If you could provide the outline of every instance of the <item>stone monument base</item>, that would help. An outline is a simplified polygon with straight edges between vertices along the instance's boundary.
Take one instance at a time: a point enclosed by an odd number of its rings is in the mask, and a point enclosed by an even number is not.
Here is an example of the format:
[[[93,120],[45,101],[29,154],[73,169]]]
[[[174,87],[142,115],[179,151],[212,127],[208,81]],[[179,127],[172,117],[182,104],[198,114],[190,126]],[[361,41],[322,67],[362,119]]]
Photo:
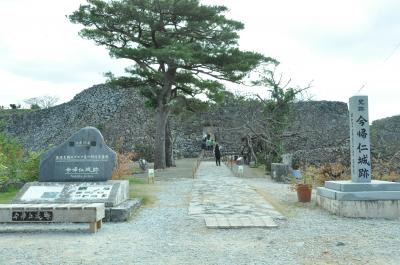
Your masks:
[[[125,201],[129,198],[129,180],[109,180],[111,181],[97,182],[34,182],[26,183],[20,191],[12,201],[12,203],[93,203],[105,203],[105,207],[114,207]]]
[[[391,219],[400,217],[400,183],[389,182],[385,181],[372,180],[370,183],[357,183],[349,181],[325,181],[325,187],[319,187],[317,190],[317,201],[318,205],[332,213],[344,217],[384,218],[391,218]]]
[[[56,204],[61,203],[104,203],[105,207],[105,217],[104,221],[119,222],[126,221],[136,209],[140,206],[141,202],[140,200],[129,200],[129,180],[108,180],[110,181],[98,182],[34,182],[26,183],[13,200],[12,203],[25,204],[31,204],[52,203]]]
[[[128,220],[137,209],[141,206],[142,200],[140,199],[130,199],[114,207],[107,207],[105,210],[105,217],[104,221],[107,222],[123,222]]]

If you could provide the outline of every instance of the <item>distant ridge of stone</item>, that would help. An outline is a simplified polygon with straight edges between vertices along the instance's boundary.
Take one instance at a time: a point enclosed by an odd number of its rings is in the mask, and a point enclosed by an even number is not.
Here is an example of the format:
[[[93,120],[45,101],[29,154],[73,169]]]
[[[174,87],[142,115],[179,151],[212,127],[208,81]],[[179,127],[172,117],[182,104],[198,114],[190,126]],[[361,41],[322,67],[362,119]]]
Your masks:
[[[109,85],[101,84],[90,87],[78,94],[69,102],[47,109],[3,115],[0,110],[0,119],[6,123],[6,131],[11,135],[19,138],[26,148],[43,151],[62,143],[73,133],[86,126],[93,126],[100,130],[108,146],[117,151],[136,151],[144,155],[146,159],[152,159],[155,128],[153,110],[145,106],[145,99],[140,94],[138,89],[116,88]],[[320,153],[326,153],[325,150],[340,150],[348,149],[348,113],[347,104],[343,102],[325,101],[306,101],[293,104],[294,116],[294,121],[287,132],[288,136],[295,132],[299,137],[285,137],[284,148],[286,152],[300,152],[302,156],[310,150],[320,150]],[[195,113],[181,118],[171,115],[170,126],[172,130],[175,144],[174,148],[175,156],[196,157],[200,150],[204,127],[212,128],[219,137],[218,142],[228,150],[235,150],[239,153],[242,144],[241,139],[247,133],[243,131],[244,118],[248,108],[240,102],[231,99],[226,101],[221,105],[215,105],[205,113]],[[395,117],[374,122],[371,128],[372,133],[371,138],[372,148],[389,155],[400,150],[400,120]],[[319,160],[326,162],[335,157],[337,151],[333,151]],[[381,149],[382,145],[390,145],[390,148]],[[346,157],[347,153],[339,151]],[[309,155],[309,159],[313,159],[313,155]],[[387,123],[391,126],[383,125]]]

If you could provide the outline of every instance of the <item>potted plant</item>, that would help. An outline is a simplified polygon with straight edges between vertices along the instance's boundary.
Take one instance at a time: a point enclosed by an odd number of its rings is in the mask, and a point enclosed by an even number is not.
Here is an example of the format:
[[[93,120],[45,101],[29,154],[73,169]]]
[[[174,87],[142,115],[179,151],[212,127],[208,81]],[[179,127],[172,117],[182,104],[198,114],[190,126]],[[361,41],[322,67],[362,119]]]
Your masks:
[[[310,202],[311,200],[312,186],[312,182],[306,180],[311,178],[309,177],[304,176],[300,182],[296,183],[295,188],[297,193],[298,201],[301,202]]]
[[[301,202],[310,202],[311,200],[311,196],[313,184],[313,177],[311,176],[301,176],[300,172],[297,168],[293,167],[293,173],[295,173],[292,179],[291,184],[291,189],[296,191],[297,193],[298,201]]]

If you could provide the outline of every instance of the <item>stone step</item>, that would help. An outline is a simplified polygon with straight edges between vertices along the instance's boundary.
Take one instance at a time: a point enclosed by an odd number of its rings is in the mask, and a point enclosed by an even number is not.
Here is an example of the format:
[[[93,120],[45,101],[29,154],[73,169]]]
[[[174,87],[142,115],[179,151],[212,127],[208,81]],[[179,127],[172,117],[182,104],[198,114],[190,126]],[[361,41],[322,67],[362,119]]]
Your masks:
[[[209,215],[204,217],[205,223],[207,228],[223,228],[227,229],[236,228],[274,228],[278,226],[273,219],[269,216],[258,216],[260,217],[254,216],[243,217],[225,216],[219,216]]]

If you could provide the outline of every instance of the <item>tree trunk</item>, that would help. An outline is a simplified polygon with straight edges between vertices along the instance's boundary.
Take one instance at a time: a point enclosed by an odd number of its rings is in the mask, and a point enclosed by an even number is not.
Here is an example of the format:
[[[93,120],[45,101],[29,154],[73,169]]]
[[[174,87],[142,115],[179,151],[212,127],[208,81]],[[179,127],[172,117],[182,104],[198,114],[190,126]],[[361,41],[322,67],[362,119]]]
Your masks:
[[[171,91],[174,80],[176,73],[176,66],[168,65],[168,69],[165,73],[165,78],[162,90],[157,96],[156,121],[156,132],[154,162],[154,169],[162,169],[166,168],[166,128],[168,120],[169,110],[168,104],[171,100]]]
[[[247,141],[251,152],[252,158],[253,156],[256,165],[258,164],[257,157],[254,151],[251,138],[248,134],[247,137]],[[250,158],[249,161],[251,160]]]
[[[166,168],[166,151],[165,147],[166,141],[166,127],[168,116],[168,110],[166,106],[158,106],[156,109],[155,119],[156,125],[155,145],[154,160],[154,168],[157,169],[162,169]]]
[[[166,166],[169,167],[176,167],[173,155],[173,146],[172,135],[170,127],[170,123],[169,120],[167,120],[166,129],[165,147],[166,153]]]

